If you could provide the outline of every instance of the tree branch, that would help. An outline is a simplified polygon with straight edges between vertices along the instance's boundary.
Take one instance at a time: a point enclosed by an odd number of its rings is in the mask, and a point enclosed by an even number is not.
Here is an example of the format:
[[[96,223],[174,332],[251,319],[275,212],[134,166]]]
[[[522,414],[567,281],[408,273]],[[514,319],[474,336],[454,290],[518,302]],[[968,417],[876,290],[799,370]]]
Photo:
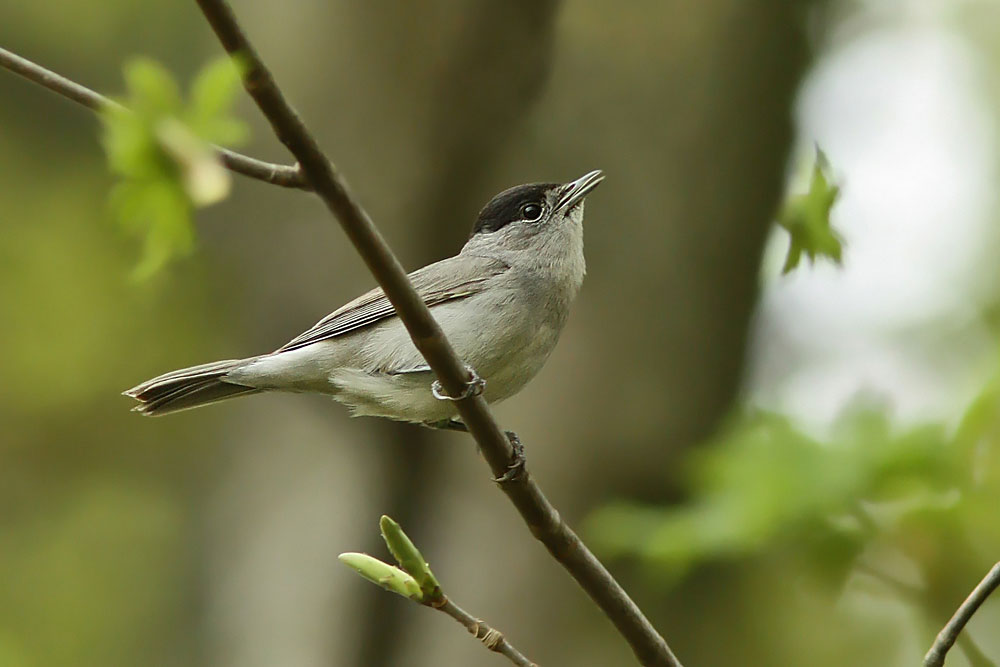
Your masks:
[[[863,573],[880,582],[904,600],[920,609],[924,613],[936,617],[935,609],[930,603],[924,589],[902,581],[891,575],[879,569],[864,563],[860,563],[855,567],[858,572]],[[989,659],[967,633],[958,635],[956,643],[963,651],[971,667],[996,667],[996,663]]]
[[[347,185],[288,102],[239,25],[229,5],[223,0],[196,0],[226,51],[246,64],[243,77],[244,86],[268,120],[279,139],[297,159],[308,181],[340,224],[389,299],[417,347],[445,389],[452,396],[461,396],[472,377],[409,281],[405,271]],[[459,400],[455,405],[497,479],[505,480],[499,484],[535,535],[602,609],[630,645],[642,665],[681,667],[668,645],[618,583],[562,519],[524,468],[520,466],[511,443],[498,425],[481,395]]]
[[[26,59],[0,47],[0,66],[96,112],[106,108],[125,108],[117,102]],[[281,165],[261,161],[219,146],[214,146],[222,164],[233,172],[278,186],[306,190],[312,189],[297,165]]]
[[[455,604],[449,598],[444,598],[443,604],[437,605],[430,604],[426,605],[439,610],[450,616],[463,625],[474,637],[482,642],[485,647],[506,657],[514,664],[520,667],[538,667],[536,664],[522,654],[507,641],[504,635],[481,620],[476,618]]]
[[[961,605],[937,636],[933,645],[924,658],[924,667],[940,667],[944,665],[946,655],[966,625],[982,604],[1000,584],[1000,562],[997,562]]]

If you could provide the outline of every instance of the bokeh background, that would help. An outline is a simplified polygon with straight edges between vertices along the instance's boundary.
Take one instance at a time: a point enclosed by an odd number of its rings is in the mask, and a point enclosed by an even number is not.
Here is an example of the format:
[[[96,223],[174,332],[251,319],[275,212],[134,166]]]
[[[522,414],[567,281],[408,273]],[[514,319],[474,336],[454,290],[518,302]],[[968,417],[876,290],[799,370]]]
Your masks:
[[[495,411],[526,443],[531,469],[556,505],[607,562],[687,665],[915,665],[942,623],[1000,554],[1000,507],[997,225],[1000,1],[992,0],[681,0],[374,3],[240,0],[234,7],[280,83],[358,193],[407,268],[455,253],[487,198],[516,182],[570,179],[600,167],[608,178],[587,203],[588,275],[561,343],[537,381]],[[228,201],[198,213],[198,251],[144,282],[128,279],[140,249],[112,225],[106,197],[112,185],[92,114],[6,72],[0,74],[0,665],[410,666],[502,664],[445,617],[373,588],[338,564],[336,554],[361,549],[385,557],[376,526],[383,512],[401,520],[455,600],[494,625],[541,665],[631,665],[631,652],[577,586],[528,534],[465,436],[359,418],[322,397],[265,395],[152,421],[134,416],[120,390],[168,369],[273,349],[373,283],[340,231],[313,197],[241,179]],[[183,81],[220,52],[193,2],[9,3],[0,11],[0,45],[106,93],[122,91],[121,63],[138,53],[161,61]],[[783,197],[800,189],[818,143],[844,189],[832,221],[846,241],[843,266],[822,262],[780,275],[788,236],[772,222]],[[982,609],[948,665],[1000,662],[1000,601]],[[237,110],[254,128],[248,153],[281,162],[287,158],[251,105],[242,99]]]

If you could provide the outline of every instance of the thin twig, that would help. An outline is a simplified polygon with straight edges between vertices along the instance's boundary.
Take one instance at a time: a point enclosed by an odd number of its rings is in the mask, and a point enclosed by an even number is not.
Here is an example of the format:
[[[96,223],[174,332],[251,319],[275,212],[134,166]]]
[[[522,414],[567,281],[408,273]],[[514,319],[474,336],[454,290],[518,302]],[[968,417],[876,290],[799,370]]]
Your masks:
[[[276,134],[295,157],[315,191],[336,218],[386,294],[417,347],[445,389],[451,396],[460,396],[472,378],[429,311],[408,280],[405,271],[347,185],[288,102],[239,25],[229,5],[223,0],[196,0],[226,51],[244,62],[244,86],[269,121]],[[512,445],[493,417],[483,396],[472,396],[456,402],[457,409],[497,478],[505,479],[501,486],[534,534],[594,600],[629,643],[641,664],[674,667],[681,666],[665,641],[614,578],[567,525],[523,467],[506,479],[503,475],[518,463]]]
[[[105,108],[125,108],[117,102],[26,59],[0,47],[0,66],[83,106],[97,112]],[[278,186],[306,190],[312,189],[297,165],[282,165],[265,162],[215,145],[216,151],[223,165],[235,173]]]
[[[425,605],[442,611],[460,623],[477,639],[481,641],[486,648],[507,657],[511,662],[519,667],[539,667],[513,647],[504,635],[481,620],[473,616],[455,604],[449,598],[444,598],[443,602]]]
[[[1000,562],[997,562],[961,605],[937,636],[933,645],[924,658],[924,667],[940,667],[944,665],[946,655],[966,625],[982,604],[1000,584]]]
[[[936,611],[930,604],[924,589],[902,581],[891,575],[879,569],[865,563],[861,563],[856,566],[856,570],[867,575],[880,582],[893,591],[900,597],[929,614],[936,615]],[[971,667],[997,667],[995,662],[988,658],[968,633],[963,633],[958,636],[956,643],[965,655]]]

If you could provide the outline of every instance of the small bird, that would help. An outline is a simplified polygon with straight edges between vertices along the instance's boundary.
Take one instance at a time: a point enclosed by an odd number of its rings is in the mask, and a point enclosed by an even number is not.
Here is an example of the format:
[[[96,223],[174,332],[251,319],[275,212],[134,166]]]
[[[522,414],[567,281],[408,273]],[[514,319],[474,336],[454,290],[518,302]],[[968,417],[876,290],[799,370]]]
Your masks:
[[[605,178],[599,169],[566,184],[546,183],[519,185],[497,194],[480,212],[469,239],[458,254],[416,270],[408,276],[459,355],[481,381],[483,397],[492,404],[514,395],[539,371],[556,344],[585,273],[582,226],[585,196]],[[133,410],[149,416],[163,415],[228,399],[268,391],[315,392],[326,394],[347,405],[354,416],[378,416],[444,428],[461,428],[454,403],[437,390],[433,373],[419,353],[383,291],[379,287],[344,305],[274,352],[245,359],[220,361],[169,372],[123,392],[140,402]]]

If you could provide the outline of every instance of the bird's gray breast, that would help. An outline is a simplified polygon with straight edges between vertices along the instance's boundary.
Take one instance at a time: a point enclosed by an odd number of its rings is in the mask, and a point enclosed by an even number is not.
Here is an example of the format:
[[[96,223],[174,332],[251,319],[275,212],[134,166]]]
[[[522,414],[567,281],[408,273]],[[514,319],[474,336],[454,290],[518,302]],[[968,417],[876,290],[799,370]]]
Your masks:
[[[540,369],[555,346],[567,318],[571,294],[561,294],[565,289],[540,272],[514,268],[488,289],[463,301],[439,306],[433,312],[459,355],[486,380],[485,398],[491,402],[505,399],[520,390]]]

